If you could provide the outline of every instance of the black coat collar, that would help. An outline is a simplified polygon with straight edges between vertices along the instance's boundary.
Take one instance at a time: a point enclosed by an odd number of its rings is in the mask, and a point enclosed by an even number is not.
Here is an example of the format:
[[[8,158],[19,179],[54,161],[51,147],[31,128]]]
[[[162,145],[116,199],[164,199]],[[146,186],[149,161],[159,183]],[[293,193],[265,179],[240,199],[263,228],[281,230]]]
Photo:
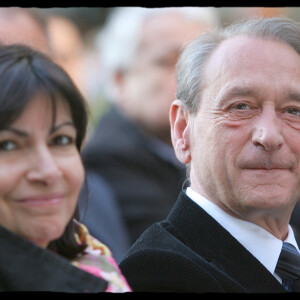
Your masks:
[[[199,255],[203,257],[208,261],[216,265],[231,277],[236,279],[241,286],[245,287],[246,291],[261,293],[277,293],[285,291],[283,287],[265,267],[225,229],[199,206],[187,196],[185,192],[181,192],[177,201],[169,215],[168,220],[172,225],[176,227],[181,236],[180,239],[194,251]]]

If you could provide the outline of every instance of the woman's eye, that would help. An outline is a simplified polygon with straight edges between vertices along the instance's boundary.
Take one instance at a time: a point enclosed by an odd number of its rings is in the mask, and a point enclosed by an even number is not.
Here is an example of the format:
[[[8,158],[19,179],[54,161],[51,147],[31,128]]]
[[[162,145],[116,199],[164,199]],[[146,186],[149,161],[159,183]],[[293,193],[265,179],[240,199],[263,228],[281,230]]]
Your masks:
[[[242,110],[249,109],[250,107],[250,106],[244,103],[239,103],[232,106],[233,109]]]
[[[0,151],[11,151],[15,149],[16,149],[17,145],[12,141],[6,140],[8,141],[4,141],[0,142]]]
[[[58,136],[53,139],[52,143],[53,145],[64,146],[73,144],[74,140],[73,138],[65,135],[60,135],[62,136]]]
[[[298,116],[300,116],[300,110],[295,108],[288,108],[287,111],[287,113]]]

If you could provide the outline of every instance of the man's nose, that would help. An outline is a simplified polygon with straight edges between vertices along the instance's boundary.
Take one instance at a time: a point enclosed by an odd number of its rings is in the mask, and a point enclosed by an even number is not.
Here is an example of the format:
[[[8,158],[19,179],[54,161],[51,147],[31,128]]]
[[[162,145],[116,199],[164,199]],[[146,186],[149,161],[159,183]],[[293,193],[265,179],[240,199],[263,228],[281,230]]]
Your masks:
[[[257,121],[254,125],[252,136],[252,141],[255,146],[262,147],[267,151],[273,151],[280,148],[284,141],[281,130],[281,124],[279,119],[276,113],[275,109],[270,108],[262,112]]]
[[[57,160],[47,145],[44,145],[39,147],[33,151],[30,159],[29,164],[27,175],[27,179],[34,182],[39,182],[49,186],[61,178],[62,173],[59,167]]]

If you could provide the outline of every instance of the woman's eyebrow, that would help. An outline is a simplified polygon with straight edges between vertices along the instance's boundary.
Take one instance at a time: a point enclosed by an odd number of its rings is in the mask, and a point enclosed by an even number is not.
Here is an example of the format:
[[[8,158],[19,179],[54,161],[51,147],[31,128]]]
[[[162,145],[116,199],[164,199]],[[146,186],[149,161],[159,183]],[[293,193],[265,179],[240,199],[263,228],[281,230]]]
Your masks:
[[[13,127],[9,127],[2,130],[3,131],[9,131],[21,137],[27,137],[30,135],[27,132]]]
[[[0,131],[9,131],[21,137],[25,137],[23,138],[30,136],[28,135],[30,134],[25,131],[17,128],[11,127],[7,127]],[[61,127],[66,126],[71,126],[75,128],[75,126],[73,122],[71,121],[67,121],[60,124],[56,125],[51,128],[50,133],[52,133],[60,129]]]
[[[56,125],[55,125],[51,128],[50,133],[53,133],[61,128],[61,127],[66,126],[71,126],[75,128],[75,126],[73,122],[71,121],[67,121],[60,124]]]

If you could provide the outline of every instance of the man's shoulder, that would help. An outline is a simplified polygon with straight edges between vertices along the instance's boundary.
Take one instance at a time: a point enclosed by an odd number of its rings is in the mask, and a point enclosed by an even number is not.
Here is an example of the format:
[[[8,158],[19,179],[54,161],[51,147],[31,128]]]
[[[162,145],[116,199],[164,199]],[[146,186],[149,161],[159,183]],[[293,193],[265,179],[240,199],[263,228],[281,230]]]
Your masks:
[[[211,220],[209,216],[182,192],[179,197],[168,216],[166,220],[156,223],[151,226],[144,232],[130,249],[125,258],[120,262],[120,267],[132,288],[137,291],[176,292],[194,292],[198,293],[215,292],[224,292],[226,291],[222,282],[226,282],[232,291],[242,291],[242,289],[230,279],[218,264],[214,263],[217,257],[217,253],[208,242],[211,237],[214,241],[214,229],[212,225],[215,221]]]
[[[227,231],[182,192],[166,220],[156,223],[147,229],[130,249],[120,265],[122,271],[132,288],[137,291],[180,292],[205,293],[210,292],[239,292],[281,291],[281,286],[267,269],[253,256]],[[257,281],[265,283],[258,285]]]
[[[213,268],[207,260],[200,255],[195,253],[189,246],[185,244],[178,231],[168,221],[163,221],[153,225],[146,230],[131,248],[127,255],[120,264],[121,269],[134,291],[139,291],[146,292],[150,291],[163,292],[209,292],[224,291],[218,282],[218,276],[215,276]]]
[[[97,124],[92,130],[90,136],[89,141],[87,145],[94,145],[100,146],[98,145],[113,147],[125,143],[129,143],[130,137],[128,133],[132,130],[130,125],[128,121],[118,112],[116,108],[112,108],[102,115]]]
[[[116,108],[113,108],[102,116],[97,125],[91,132],[88,141],[83,150],[83,155],[89,156],[94,154],[98,156],[100,154],[106,158],[112,157],[115,159],[127,159],[134,158],[136,159],[140,156],[144,157],[148,152],[146,145],[146,136],[142,134],[135,124],[122,115]]]

